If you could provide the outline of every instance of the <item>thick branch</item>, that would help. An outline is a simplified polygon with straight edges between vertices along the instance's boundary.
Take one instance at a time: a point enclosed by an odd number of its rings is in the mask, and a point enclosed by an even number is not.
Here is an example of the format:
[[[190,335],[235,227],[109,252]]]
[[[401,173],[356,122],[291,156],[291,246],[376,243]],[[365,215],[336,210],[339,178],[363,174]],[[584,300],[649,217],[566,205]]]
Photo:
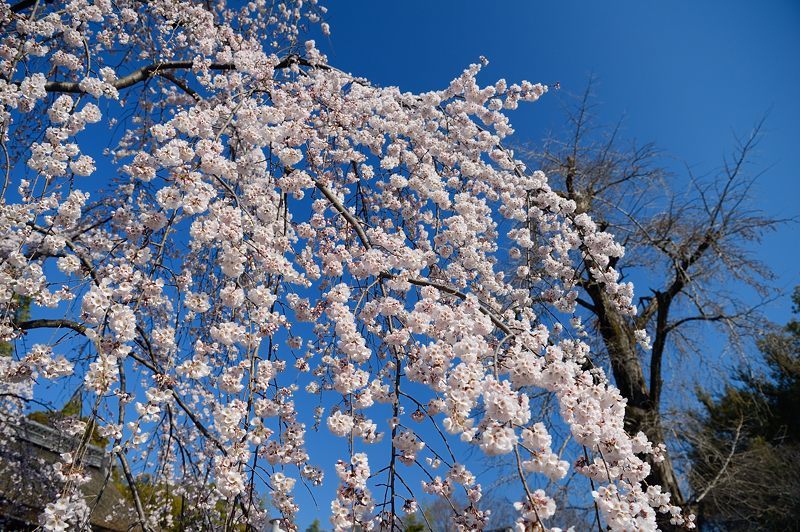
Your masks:
[[[37,0],[21,0],[21,1],[11,6],[11,11],[14,13],[18,13],[26,9],[35,5]],[[45,0],[45,3],[51,3],[53,0]]]
[[[662,366],[664,350],[666,345],[666,337],[670,329],[669,328],[667,322],[671,300],[661,293],[657,293],[655,300],[658,301],[656,315],[655,337],[652,348],[650,366],[650,398],[655,408],[658,408],[663,383],[662,374]]]
[[[144,532],[148,532],[151,528],[147,525],[147,521],[137,487],[127,460],[122,452],[118,452],[117,455],[125,476],[133,499],[139,522],[139,524]]]
[[[704,321],[708,322],[719,321],[730,319],[730,317],[722,314],[718,314],[710,316],[704,316],[700,315],[683,318],[670,325],[667,330],[671,331],[677,328],[685,323],[693,321]]]
[[[110,84],[117,90],[124,89],[158,74],[162,71],[181,69],[191,69],[195,64],[191,61],[173,61],[171,62],[164,62],[154,63],[141,68],[124,77],[118,79]],[[50,92],[84,93],[77,82],[66,82],[52,81],[45,84],[45,91]],[[235,66],[231,64],[214,63],[208,66],[211,70],[234,70]]]
[[[117,90],[124,89],[157,75],[162,76],[174,83],[189,94],[195,97],[197,93],[168,73],[173,70],[185,70],[192,69],[195,65],[193,61],[168,61],[155,63],[145,66],[117,80],[110,84]],[[45,91],[50,92],[84,93],[78,82],[52,81],[45,84]],[[316,65],[295,54],[288,56],[275,65],[275,69],[283,69],[295,65],[326,69],[331,69],[326,65]],[[236,70],[236,65],[229,63],[211,63],[207,68],[211,70],[217,70],[221,71]]]
[[[37,319],[35,320],[29,320],[17,323],[15,324],[19,329],[26,330],[41,328],[66,328],[71,329],[81,334],[85,334],[87,328],[85,326],[73,321],[64,319]]]
[[[371,245],[365,232],[359,221],[353,216],[327,187],[319,181],[315,180],[315,185],[330,202],[333,206],[340,214],[351,226],[366,249],[370,249]]]
[[[184,92],[190,96],[196,101],[200,101],[200,96],[195,90],[190,87],[183,81],[179,79],[173,74],[167,71],[161,71],[156,74],[170,81]]]

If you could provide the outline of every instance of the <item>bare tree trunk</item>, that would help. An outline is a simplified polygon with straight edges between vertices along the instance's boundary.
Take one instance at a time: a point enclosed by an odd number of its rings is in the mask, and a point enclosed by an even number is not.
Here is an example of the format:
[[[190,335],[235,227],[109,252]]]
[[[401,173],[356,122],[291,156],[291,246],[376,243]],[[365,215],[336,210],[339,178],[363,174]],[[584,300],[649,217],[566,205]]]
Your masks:
[[[642,431],[654,445],[667,444],[661,422],[658,397],[654,398],[647,386],[641,361],[638,353],[631,323],[614,308],[600,286],[593,284],[586,288],[596,310],[600,333],[609,356],[615,381],[622,395],[627,401],[625,416],[626,431],[634,435]],[[663,491],[670,493],[673,504],[683,507],[685,502],[669,453],[665,453],[663,462],[655,462],[650,459],[651,472],[647,479],[648,485],[660,485]],[[669,523],[669,516],[659,515],[659,527],[663,530],[679,530]]]

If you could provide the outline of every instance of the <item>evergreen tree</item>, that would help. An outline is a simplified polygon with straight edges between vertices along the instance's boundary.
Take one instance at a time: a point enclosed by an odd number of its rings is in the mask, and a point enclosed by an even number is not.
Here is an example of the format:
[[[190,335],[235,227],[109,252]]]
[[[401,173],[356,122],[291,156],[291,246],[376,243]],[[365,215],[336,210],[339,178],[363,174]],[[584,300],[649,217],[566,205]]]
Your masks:
[[[417,519],[416,514],[411,514],[404,519],[404,524],[406,532],[424,532],[426,529],[425,525]]]
[[[319,519],[315,519],[306,529],[306,532],[322,532],[321,524],[320,523]]]
[[[695,500],[702,529],[710,530],[800,530],[800,321],[793,319],[784,327],[764,335],[758,345],[765,366],[759,371],[749,368],[738,371],[736,384],[728,386],[723,395],[715,399],[702,393],[703,412],[697,415],[701,430],[691,452],[693,464],[690,481],[696,494]],[[794,313],[800,315],[800,286],[793,293]]]

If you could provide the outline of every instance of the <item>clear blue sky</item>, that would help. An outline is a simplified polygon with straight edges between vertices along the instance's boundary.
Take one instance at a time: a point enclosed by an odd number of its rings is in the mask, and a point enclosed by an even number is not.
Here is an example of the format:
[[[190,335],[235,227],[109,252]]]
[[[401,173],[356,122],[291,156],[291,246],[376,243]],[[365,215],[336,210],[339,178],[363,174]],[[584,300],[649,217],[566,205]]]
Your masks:
[[[800,216],[800,38],[800,1],[614,1],[456,1],[406,0],[399,2],[351,0],[328,3],[332,37],[316,39],[333,65],[383,85],[398,85],[401,89],[415,92],[443,88],[469,64],[484,55],[491,61],[482,78],[487,85],[500,78],[548,83],[560,81],[563,94],[550,93],[537,103],[524,106],[511,117],[520,141],[538,141],[546,131],[560,127],[560,100],[568,93],[581,93],[590,74],[597,76],[598,113],[602,122],[615,122],[624,115],[625,134],[642,142],[652,142],[674,158],[674,170],[679,179],[686,164],[699,174],[716,169],[734,144],[734,133],[744,135],[768,112],[764,136],[753,160],[762,168],[770,167],[754,191],[754,205],[777,217]],[[779,274],[778,285],[787,290],[800,282],[800,227],[795,223],[768,237],[761,249],[763,260]],[[775,321],[788,317],[788,298],[781,299],[767,311]]]

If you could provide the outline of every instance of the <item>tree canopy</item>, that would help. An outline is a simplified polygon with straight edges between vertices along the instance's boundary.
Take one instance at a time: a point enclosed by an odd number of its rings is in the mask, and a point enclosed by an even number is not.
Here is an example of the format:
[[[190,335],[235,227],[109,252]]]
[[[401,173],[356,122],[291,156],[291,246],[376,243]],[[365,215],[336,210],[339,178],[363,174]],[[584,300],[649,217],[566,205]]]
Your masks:
[[[638,429],[625,431],[625,399],[593,359],[575,316],[581,283],[588,282],[615,316],[636,315],[633,287],[614,266],[625,249],[578,204],[552,188],[544,171],[531,171],[503,144],[513,132],[506,112],[541,98],[549,87],[535,82],[479,84],[482,57],[443,89],[413,95],[337,70],[307,35],[311,26],[326,34],[325,8],[314,1],[230,3],[164,0],[26,1],[0,4],[0,145],[5,173],[0,214],[0,340],[13,344],[12,355],[0,358],[6,428],[30,400],[46,400],[48,387],[80,383],[89,395],[84,417],[71,424],[72,435],[97,431],[122,470],[141,530],[156,530],[177,498],[191,500],[201,522],[224,522],[223,529],[265,527],[274,512],[285,529],[296,529],[298,482],[310,490],[324,481],[338,486],[329,507],[334,530],[395,528],[416,511],[420,493],[466,501],[452,507],[454,523],[463,530],[481,529],[489,515],[479,504],[483,490],[458,449],[469,445],[490,456],[507,455],[516,462],[515,496],[518,528],[542,527],[558,508],[544,487],[573,470],[591,480],[585,486],[606,526],[616,530],[655,530],[659,512],[675,525],[694,526],[661,486],[645,482],[666,448]],[[52,470],[59,497],[47,504],[41,522],[46,531],[85,526],[93,507],[80,493],[86,437]],[[585,451],[571,464],[545,424],[532,417],[529,392],[534,388],[553,394],[570,439]],[[336,441],[316,456],[310,452],[309,436],[320,429]],[[524,255],[532,275],[522,289],[509,265]],[[153,497],[135,481],[143,474],[169,497]],[[639,327],[630,333],[642,342],[648,333]],[[269,509],[259,503],[262,491],[270,496]],[[29,300],[30,317],[18,311]]]

